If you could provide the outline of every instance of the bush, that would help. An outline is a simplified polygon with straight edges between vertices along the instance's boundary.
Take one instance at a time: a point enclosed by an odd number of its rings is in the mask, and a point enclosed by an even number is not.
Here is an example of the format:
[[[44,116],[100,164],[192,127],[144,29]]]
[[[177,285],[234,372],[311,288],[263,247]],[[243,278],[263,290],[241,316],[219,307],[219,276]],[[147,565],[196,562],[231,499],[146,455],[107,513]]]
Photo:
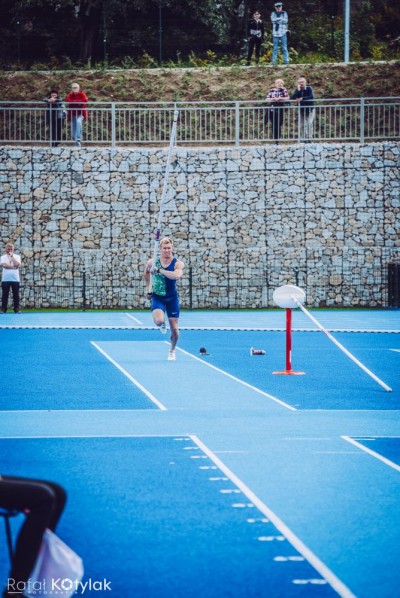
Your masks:
[[[140,56],[137,60],[137,64],[138,68],[145,69],[154,68],[158,66],[158,64],[156,60],[146,52],[144,52],[141,57]]]

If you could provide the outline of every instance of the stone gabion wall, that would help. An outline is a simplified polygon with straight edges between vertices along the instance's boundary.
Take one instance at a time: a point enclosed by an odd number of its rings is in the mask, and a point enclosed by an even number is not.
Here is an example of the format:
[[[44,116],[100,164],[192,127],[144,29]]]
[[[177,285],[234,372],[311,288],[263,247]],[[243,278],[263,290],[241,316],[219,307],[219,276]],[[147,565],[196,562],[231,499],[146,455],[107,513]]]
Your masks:
[[[229,148],[177,148],[173,157],[162,231],[174,238],[177,252],[187,267],[181,290],[182,303],[196,307],[264,307],[273,305],[272,292],[279,285],[298,282],[307,292],[308,305],[385,305],[387,264],[400,258],[400,143],[393,142],[368,144],[316,144]],[[22,290],[26,306],[99,307],[141,308],[146,306],[142,276],[145,261],[151,255],[164,177],[167,149],[44,148],[5,147],[0,150],[0,223],[2,241],[13,240],[23,257]],[[192,289],[189,297],[189,270],[192,275]]]

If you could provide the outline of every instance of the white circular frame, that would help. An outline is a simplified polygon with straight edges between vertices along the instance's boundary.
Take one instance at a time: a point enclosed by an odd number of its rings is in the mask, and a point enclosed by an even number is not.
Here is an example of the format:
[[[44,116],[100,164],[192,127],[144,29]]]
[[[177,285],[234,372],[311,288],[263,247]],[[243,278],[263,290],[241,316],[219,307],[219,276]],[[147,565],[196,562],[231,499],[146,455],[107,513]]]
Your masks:
[[[276,289],[273,294],[273,300],[279,307],[289,309],[298,308],[298,303],[302,305],[305,302],[306,296],[305,292],[300,288],[294,285],[284,285]]]

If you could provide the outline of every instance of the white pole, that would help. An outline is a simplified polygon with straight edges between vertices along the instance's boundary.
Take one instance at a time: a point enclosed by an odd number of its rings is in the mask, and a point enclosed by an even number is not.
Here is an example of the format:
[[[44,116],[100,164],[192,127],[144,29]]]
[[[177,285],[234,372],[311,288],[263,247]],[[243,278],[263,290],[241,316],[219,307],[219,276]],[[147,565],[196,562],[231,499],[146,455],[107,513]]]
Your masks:
[[[344,61],[346,64],[349,63],[350,51],[350,0],[345,0],[344,15]]]
[[[290,298],[292,298],[300,309],[312,320],[321,331],[325,333],[332,342],[340,349],[355,363],[366,373],[388,392],[393,390],[388,386],[375,375],[367,368],[344,347],[314,318],[294,296]]]
[[[168,185],[170,167],[172,154],[176,135],[177,124],[179,111],[175,109],[174,114],[173,122],[167,159],[162,193],[160,204],[160,208],[155,236],[153,254],[153,267],[155,266],[160,238],[161,225]],[[149,291],[147,292],[151,293],[152,291],[153,276],[150,274]]]

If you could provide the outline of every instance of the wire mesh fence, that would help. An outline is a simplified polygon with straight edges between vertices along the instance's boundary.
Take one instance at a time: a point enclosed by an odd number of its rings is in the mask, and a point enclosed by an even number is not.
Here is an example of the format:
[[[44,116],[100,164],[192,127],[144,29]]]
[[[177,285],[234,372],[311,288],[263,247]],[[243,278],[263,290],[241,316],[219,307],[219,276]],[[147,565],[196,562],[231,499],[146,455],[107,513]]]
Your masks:
[[[326,263],[320,256],[311,253],[300,260],[287,261],[283,258],[265,262],[252,267],[236,264],[233,269],[233,256],[225,263],[216,263],[209,269],[198,265],[206,262],[199,256],[192,260],[193,265],[186,265],[183,277],[179,283],[179,290],[182,307],[189,309],[252,309],[274,307],[273,293],[276,288],[284,284],[295,284],[306,290],[307,304],[314,307],[364,307],[373,308],[390,306],[388,285],[389,271],[396,259],[400,262],[399,255],[385,249],[372,261],[366,258],[365,252],[338,257]],[[115,309],[142,309],[150,306],[146,296],[142,269],[118,268],[112,260],[101,259],[101,254],[96,251],[85,252],[84,260],[71,252],[64,252],[60,264],[53,264],[51,271],[33,266],[41,261],[38,255],[32,264],[26,262],[22,278],[21,291],[22,305],[26,308]]]

